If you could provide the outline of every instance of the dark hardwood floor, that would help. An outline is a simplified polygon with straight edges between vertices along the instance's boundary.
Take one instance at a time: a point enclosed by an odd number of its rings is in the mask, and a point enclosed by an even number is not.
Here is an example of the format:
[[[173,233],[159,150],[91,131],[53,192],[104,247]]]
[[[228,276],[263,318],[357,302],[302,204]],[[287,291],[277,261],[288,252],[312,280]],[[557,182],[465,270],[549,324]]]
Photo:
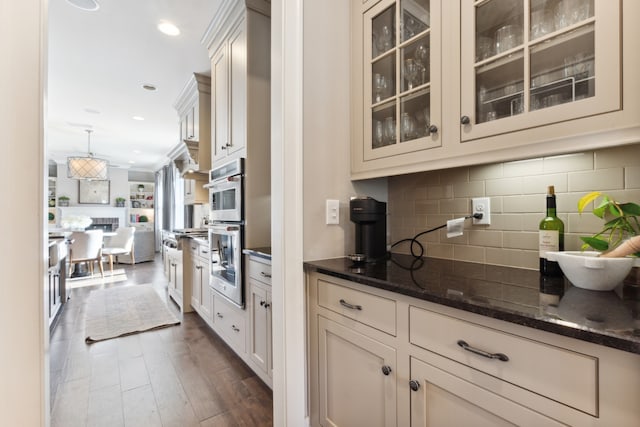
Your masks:
[[[134,265],[117,264],[117,268],[125,268],[128,281],[73,289],[51,338],[50,360],[52,427],[98,426],[156,427],[272,426],[272,392],[194,312],[181,316],[177,307],[167,296],[167,281],[162,272],[162,263],[158,255],[156,261]],[[174,313],[182,320],[180,325],[90,344],[84,342],[84,322],[85,302],[91,290],[132,284],[152,284]]]

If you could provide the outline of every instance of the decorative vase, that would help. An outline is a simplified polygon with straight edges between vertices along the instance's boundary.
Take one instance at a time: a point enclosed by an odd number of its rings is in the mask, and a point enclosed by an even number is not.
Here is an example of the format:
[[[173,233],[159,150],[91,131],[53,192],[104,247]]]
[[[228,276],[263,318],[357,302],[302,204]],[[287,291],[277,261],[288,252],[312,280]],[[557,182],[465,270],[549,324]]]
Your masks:
[[[123,201],[116,201],[116,207],[125,207],[125,202]]]
[[[69,205],[69,200],[64,200],[59,199],[58,202],[59,206],[62,207],[68,207]]]

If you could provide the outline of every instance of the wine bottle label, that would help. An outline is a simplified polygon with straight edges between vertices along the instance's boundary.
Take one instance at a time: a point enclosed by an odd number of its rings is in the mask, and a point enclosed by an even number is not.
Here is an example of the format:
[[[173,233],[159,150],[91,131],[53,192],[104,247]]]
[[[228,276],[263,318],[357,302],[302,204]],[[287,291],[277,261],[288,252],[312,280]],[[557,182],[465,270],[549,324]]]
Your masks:
[[[549,251],[559,251],[559,230],[539,230],[539,258],[546,258],[546,253]]]

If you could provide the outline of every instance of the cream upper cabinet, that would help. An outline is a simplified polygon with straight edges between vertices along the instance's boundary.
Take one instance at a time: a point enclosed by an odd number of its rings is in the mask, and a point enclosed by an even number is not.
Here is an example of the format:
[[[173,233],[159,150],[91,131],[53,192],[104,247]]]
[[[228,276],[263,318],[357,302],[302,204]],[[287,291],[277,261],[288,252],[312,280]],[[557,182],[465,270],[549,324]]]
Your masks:
[[[214,129],[211,154],[213,163],[224,161],[239,157],[248,157],[249,145],[262,144],[269,144],[270,98],[270,4],[263,0],[240,1],[234,0],[224,0],[220,8],[220,12],[211,23],[203,39],[203,43],[207,46],[211,60],[212,84],[212,100],[211,119]]]
[[[193,73],[183,88],[174,105],[180,118],[180,149],[184,143],[188,152],[186,156],[190,169],[207,173],[211,166],[211,88],[211,76]]]
[[[502,133],[616,111],[622,108],[621,77],[620,1],[576,0],[491,0],[480,2],[463,0],[461,10],[461,141],[468,141]]]
[[[635,76],[640,65],[640,50],[634,47],[640,33],[635,17],[640,16],[640,2],[629,0],[463,0],[456,1],[381,0],[353,3],[352,34],[352,143],[351,177],[360,179],[573,152],[638,142],[640,138],[640,81]],[[428,49],[428,61],[422,60],[422,46]]]
[[[406,155],[440,146],[442,142],[440,131],[442,113],[441,104],[441,92],[442,88],[440,58],[441,54],[441,13],[439,0],[385,0],[377,3],[354,18],[354,48],[355,56],[353,85],[357,103],[354,118],[360,143],[353,151],[353,163],[355,169],[368,169],[384,165],[386,158],[399,155]]]

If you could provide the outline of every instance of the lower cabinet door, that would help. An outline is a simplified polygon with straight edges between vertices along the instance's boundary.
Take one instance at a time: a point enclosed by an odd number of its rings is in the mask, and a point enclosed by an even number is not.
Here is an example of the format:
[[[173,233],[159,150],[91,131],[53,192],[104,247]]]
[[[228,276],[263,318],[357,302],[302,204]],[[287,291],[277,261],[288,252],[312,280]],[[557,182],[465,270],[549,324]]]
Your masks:
[[[362,426],[397,426],[396,380],[396,350],[386,345],[333,321],[320,316],[318,324],[319,354],[319,383],[320,425],[325,426],[335,426],[339,427]]]
[[[212,322],[212,310],[211,293],[211,289],[209,283],[210,270],[209,268],[208,261],[204,261],[202,264],[201,275],[201,298],[200,315],[208,322]]]
[[[564,426],[565,425],[493,393],[461,378],[415,358],[411,358],[410,368],[411,374],[410,386],[411,390],[411,427],[425,426],[434,427],[458,427],[462,426],[485,427],[517,426],[528,427]]]
[[[267,290],[250,279],[249,282],[250,333],[249,348],[249,354],[254,363],[263,371],[268,374],[270,369],[271,345],[271,322],[270,297]]]

